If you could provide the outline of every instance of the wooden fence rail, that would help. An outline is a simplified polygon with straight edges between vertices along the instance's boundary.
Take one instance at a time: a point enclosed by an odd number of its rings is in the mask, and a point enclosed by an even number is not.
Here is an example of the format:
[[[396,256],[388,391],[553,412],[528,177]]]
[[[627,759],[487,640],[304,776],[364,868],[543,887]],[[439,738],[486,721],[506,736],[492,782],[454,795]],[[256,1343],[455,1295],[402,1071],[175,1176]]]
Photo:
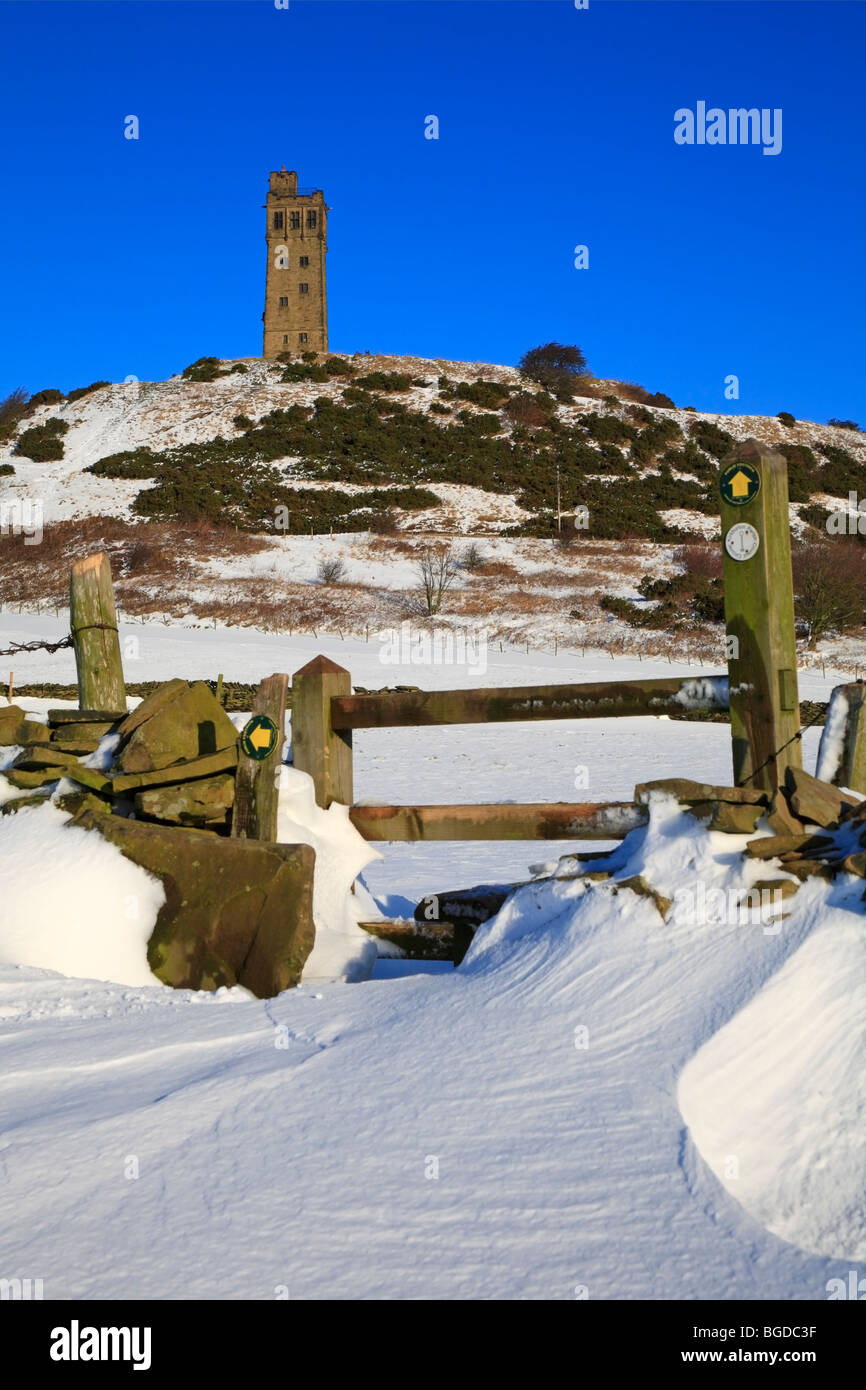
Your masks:
[[[623,839],[632,829],[647,823],[648,811],[642,805],[611,803],[493,804],[372,806],[354,805],[349,816],[358,831],[369,841],[557,840]]]
[[[692,678],[668,678],[555,685],[353,695],[331,698],[330,723],[333,731],[383,727],[403,727],[437,725],[676,714],[692,711],[710,713],[728,709],[727,682],[723,676],[696,676]]]

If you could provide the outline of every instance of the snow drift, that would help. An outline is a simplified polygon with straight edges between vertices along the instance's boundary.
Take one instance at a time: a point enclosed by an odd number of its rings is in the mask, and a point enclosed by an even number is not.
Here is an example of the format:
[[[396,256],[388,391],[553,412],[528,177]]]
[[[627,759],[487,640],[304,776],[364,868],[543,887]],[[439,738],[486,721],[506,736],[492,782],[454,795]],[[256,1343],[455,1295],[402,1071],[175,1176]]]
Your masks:
[[[801,908],[814,925],[813,933],[749,1003],[697,1053],[682,1072],[678,1091],[680,1106],[699,1152],[728,1191],[770,1231],[810,1252],[866,1262],[866,948],[866,920],[862,914],[862,880],[827,893],[826,886],[810,885]]]

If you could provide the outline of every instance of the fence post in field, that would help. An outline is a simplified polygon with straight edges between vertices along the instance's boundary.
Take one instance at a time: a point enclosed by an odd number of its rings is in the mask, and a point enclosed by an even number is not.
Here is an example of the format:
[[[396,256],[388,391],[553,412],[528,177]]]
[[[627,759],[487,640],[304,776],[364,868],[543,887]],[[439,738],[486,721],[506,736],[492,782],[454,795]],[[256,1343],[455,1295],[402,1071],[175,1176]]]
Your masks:
[[[104,552],[100,552],[73,563],[70,572],[70,626],[76,662],[79,709],[112,712],[126,711],[126,698],[109,556]]]
[[[825,725],[819,749],[816,771],[817,778],[866,795],[866,685],[861,680],[834,688],[832,692],[825,719]]]
[[[796,736],[800,728],[788,503],[787,463],[782,456],[752,439],[744,441],[723,460],[720,470],[721,526],[734,783],[772,791],[783,781],[786,767],[802,767],[801,741]]]
[[[317,803],[325,809],[335,801],[349,806],[353,801],[352,730],[334,730],[331,720],[331,701],[334,697],[345,698],[351,695],[351,678],[349,672],[323,656],[318,656],[294,674],[292,682],[292,741],[294,766],[309,774],[314,780]]]
[[[232,838],[277,841],[279,777],[283,751],[288,679],[287,674],[274,674],[261,682],[253,702],[251,717],[241,734],[239,745],[235,796],[231,829]]]

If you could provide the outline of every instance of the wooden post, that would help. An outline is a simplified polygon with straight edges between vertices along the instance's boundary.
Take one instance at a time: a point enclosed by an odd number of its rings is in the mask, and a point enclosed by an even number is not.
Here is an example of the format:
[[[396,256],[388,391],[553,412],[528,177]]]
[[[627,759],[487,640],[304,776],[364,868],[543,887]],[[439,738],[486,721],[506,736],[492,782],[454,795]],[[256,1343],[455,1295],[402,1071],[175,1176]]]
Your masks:
[[[126,698],[109,557],[106,552],[100,552],[72,564],[70,574],[70,625],[76,661],[79,704],[80,709],[118,712],[126,710]]]
[[[819,779],[866,795],[866,685],[859,681],[836,687],[832,692],[825,719],[825,725],[820,744],[816,769],[816,775]]]
[[[802,768],[801,742],[796,736],[800,727],[788,505],[787,465],[783,457],[750,438],[738,446],[723,462],[720,471],[721,523],[734,782],[774,792],[783,780],[786,767]]]
[[[335,731],[331,721],[331,702],[333,698],[347,698],[352,694],[350,673],[324,656],[318,656],[293,675],[292,686],[292,731],[293,765],[313,777],[317,803],[325,809],[334,801],[351,806],[353,799],[352,730]]]
[[[261,682],[253,702],[252,715],[264,716],[276,726],[277,736],[275,745],[264,758],[253,758],[245,752],[242,740],[238,750],[238,762],[231,832],[232,838],[277,841],[278,793],[278,779],[283,750],[288,680],[287,674],[275,674]],[[255,734],[252,747],[255,752]]]

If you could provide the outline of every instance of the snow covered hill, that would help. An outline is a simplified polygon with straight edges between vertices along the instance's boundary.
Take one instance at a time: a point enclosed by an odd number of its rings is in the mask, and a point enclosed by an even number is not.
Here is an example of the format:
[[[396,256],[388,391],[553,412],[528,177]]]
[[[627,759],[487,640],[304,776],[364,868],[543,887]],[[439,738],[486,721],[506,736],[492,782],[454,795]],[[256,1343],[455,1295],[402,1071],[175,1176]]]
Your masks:
[[[16,466],[15,478],[0,480],[0,497],[39,496],[46,522],[97,514],[127,517],[130,502],[142,484],[89,476],[82,471],[103,457],[144,447],[159,450],[235,435],[234,418],[241,413],[254,422],[273,410],[296,404],[311,408],[318,396],[339,400],[347,381],[336,376],[325,382],[282,382],[280,365],[260,359],[237,359],[245,373],[227,373],[210,382],[191,381],[177,375],[164,382],[130,382],[106,385],[75,401],[42,404],[27,423],[30,427],[56,416],[69,426],[63,460],[44,464],[18,459],[9,447],[0,447],[0,462]],[[824,442],[849,451],[862,463],[866,463],[866,436],[851,431],[803,420],[788,428],[776,418],[653,407],[653,417],[673,419],[685,431],[696,419],[720,426],[738,439],[754,437],[770,445]],[[360,354],[348,359],[358,372],[400,372],[426,381],[395,396],[407,409],[427,412],[437,396],[439,376],[468,381],[502,381],[514,389],[525,386],[515,368],[491,364]],[[498,493],[451,486],[439,510],[412,518],[415,528],[492,533],[524,515]],[[591,412],[610,412],[610,406],[597,397],[578,397],[571,406],[559,406],[558,417],[568,426]],[[615,391],[617,383],[598,381],[594,388]]]
[[[105,547],[111,555],[120,607],[129,616],[251,625],[274,630],[365,635],[424,617],[418,594],[418,556],[431,545],[451,546],[457,572],[438,622],[489,641],[546,650],[599,648],[716,661],[722,656],[721,628],[687,613],[684,625],[634,626],[606,600],[653,608],[639,592],[640,581],[665,579],[691,563],[673,532],[655,540],[641,533],[641,524],[675,528],[684,542],[718,535],[715,506],[693,509],[688,488],[711,488],[717,459],[694,448],[700,479],[656,459],[641,463],[596,438],[642,423],[627,398],[613,404],[616,383],[593,382],[594,394],[555,407],[560,439],[589,472],[576,470],[562,493],[565,513],[579,502],[582,487],[601,489],[587,529],[563,546],[542,533],[552,523],[555,486],[550,440],[516,435],[506,408],[493,417],[480,406],[448,395],[454,383],[503,383],[513,394],[527,387],[513,368],[487,364],[359,355],[348,362],[355,375],[285,382],[282,364],[255,359],[223,365],[217,378],[100,386],[73,400],[47,401],[20,424],[37,429],[53,418],[65,425],[62,459],[40,463],[0,445],[0,496],[0,603],[33,610],[62,604],[69,556]],[[395,512],[393,535],[357,530],[300,534],[289,516],[290,532],[249,533],[218,524],[144,520],[131,507],[154,487],[153,479],[97,476],[86,470],[102,459],[136,450],[163,451],[190,445],[205,450],[220,438],[245,451],[239,430],[295,405],[310,413],[318,399],[340,404],[355,380],[396,373],[410,386],[385,393],[393,408],[437,434],[444,421],[458,438],[461,418],[498,421],[500,443],[541,450],[539,479],[519,498],[520,468],[503,484],[494,473],[465,482],[412,476],[440,502]],[[805,451],[819,480],[828,467],[822,449],[834,456],[828,479],[866,469],[866,438],[854,430],[738,415],[707,415],[655,406],[642,412],[652,425],[683,431],[672,457],[699,438],[718,453],[722,436],[688,435],[698,427]],[[371,485],[342,479],[339,459],[307,463],[287,455],[262,466],[302,495],[358,495]],[[637,485],[659,485],[659,498],[646,497],[636,528],[617,535],[619,511]],[[823,656],[845,657],[851,674],[858,672],[858,654],[845,637],[824,643]],[[43,542],[25,550],[16,535],[26,511]],[[812,507],[848,504],[839,487],[834,494],[814,493]],[[792,532],[804,534],[803,501],[791,503]],[[376,483],[375,493],[385,501],[399,483]],[[320,577],[336,564],[339,579],[329,584]],[[526,523],[531,534],[503,534]],[[201,466],[206,493],[211,463]],[[670,505],[684,488],[683,506]],[[349,435],[338,448],[354,449]]]

